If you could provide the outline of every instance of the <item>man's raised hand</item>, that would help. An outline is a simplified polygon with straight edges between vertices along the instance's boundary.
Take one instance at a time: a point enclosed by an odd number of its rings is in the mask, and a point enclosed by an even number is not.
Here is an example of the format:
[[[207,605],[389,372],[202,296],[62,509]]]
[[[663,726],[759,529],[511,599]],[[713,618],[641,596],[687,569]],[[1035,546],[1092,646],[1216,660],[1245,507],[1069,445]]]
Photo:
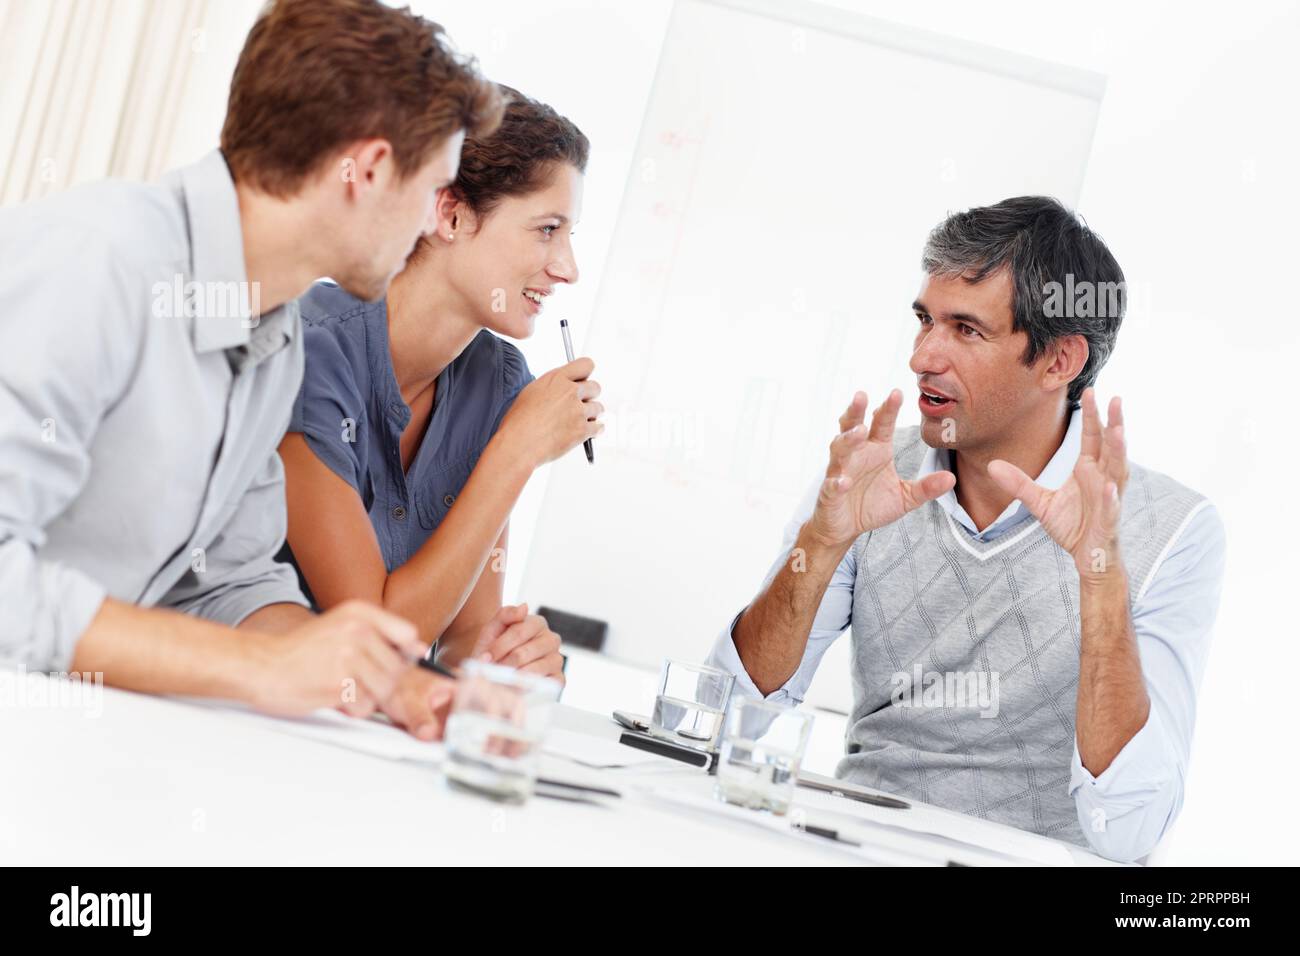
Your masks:
[[[1089,388],[1081,395],[1082,423],[1080,454],[1070,477],[1059,489],[1049,490],[1035,483],[1019,468],[1003,460],[989,461],[988,473],[1003,490],[1022,501],[1056,543],[1071,555],[1082,579],[1098,578],[1118,565],[1118,538],[1121,498],[1129,475],[1121,401],[1115,396],[1109,404],[1107,425],[1102,427],[1093,389]]]
[[[904,480],[899,477],[894,466],[893,438],[897,416],[902,402],[902,393],[895,388],[875,411],[868,426],[864,420],[869,398],[864,392],[858,391],[840,419],[840,432],[830,444],[830,458],[809,529],[821,541],[832,546],[843,546],[863,533],[893,522],[925,503],[944,494],[955,486],[955,476],[948,471],[936,472],[918,480]]]

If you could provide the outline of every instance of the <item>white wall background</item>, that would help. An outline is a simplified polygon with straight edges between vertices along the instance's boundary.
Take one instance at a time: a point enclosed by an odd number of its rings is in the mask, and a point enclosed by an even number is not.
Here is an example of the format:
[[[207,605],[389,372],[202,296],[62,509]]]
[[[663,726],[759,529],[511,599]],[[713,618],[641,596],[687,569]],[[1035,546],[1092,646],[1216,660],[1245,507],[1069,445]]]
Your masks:
[[[1208,11],[1172,2],[1137,4],[1106,0],[1083,5],[1009,0],[991,3],[832,0],[832,4],[885,19],[1104,73],[1108,82],[1079,209],[1110,243],[1135,290],[1133,307],[1099,388],[1125,397],[1132,456],[1206,493],[1220,508],[1228,529],[1230,555],[1222,610],[1201,698],[1196,741],[1183,814],[1163,857],[1165,863],[1294,863],[1300,846],[1290,819],[1297,772],[1290,705],[1300,657],[1291,593],[1298,525],[1289,480],[1298,466],[1288,363],[1300,347],[1300,328],[1286,279],[1297,249],[1293,224],[1300,210],[1295,97],[1300,78],[1294,43],[1300,31],[1297,3],[1261,0]],[[549,313],[572,318],[581,350],[636,142],[670,8],[669,0],[597,3],[574,0],[447,0],[413,5],[446,26],[462,47],[478,54],[488,74],[549,102],[578,122],[595,144],[578,243],[583,281],[557,298]],[[192,71],[167,155],[169,165],[193,159],[216,144],[230,69],[256,3],[206,4],[202,68]],[[547,475],[531,482],[513,520],[508,596],[520,587]],[[802,169],[773,177],[771,196],[755,196],[797,232],[793,200]],[[559,338],[543,335],[522,346],[535,370],[562,362]],[[948,110],[997,112],[998,102],[966,102],[955,89],[948,101],[929,105],[938,131]],[[645,528],[645,545],[671,557],[682,544],[658,527]],[[0,11],[12,19],[39,0],[0,0]],[[874,393],[909,380],[903,367],[894,381],[860,383]],[[16,122],[11,100],[0,98],[0,117]],[[609,404],[617,404],[618,382],[605,381]],[[704,634],[722,622],[693,622]],[[834,422],[809,424],[829,436]],[[780,229],[770,255],[781,260]]]

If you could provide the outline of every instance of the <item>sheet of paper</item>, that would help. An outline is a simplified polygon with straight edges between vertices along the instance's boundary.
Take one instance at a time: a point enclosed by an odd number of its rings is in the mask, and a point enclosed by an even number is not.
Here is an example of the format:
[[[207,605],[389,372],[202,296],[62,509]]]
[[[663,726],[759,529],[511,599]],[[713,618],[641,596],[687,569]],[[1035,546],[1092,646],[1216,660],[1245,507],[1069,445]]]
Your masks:
[[[665,786],[653,788],[648,792],[651,798],[704,813],[709,813],[801,838],[813,838],[796,830],[793,821],[833,831],[861,845],[856,847],[826,839],[828,846],[855,854],[868,862],[887,865],[947,865],[951,862],[973,866],[1007,866],[1033,862],[1048,865],[1072,865],[1072,858],[1063,846],[1059,855],[1052,847],[1033,849],[1042,842],[1029,835],[1027,840],[1011,840],[1015,847],[1003,846],[998,834],[992,836],[987,830],[975,839],[965,839],[877,821],[843,811],[844,800],[812,792],[814,798],[826,796],[828,801],[803,799],[811,792],[799,789],[789,815],[780,816],[735,806],[694,790]],[[914,811],[880,810],[905,815]]]
[[[846,854],[861,863],[890,866],[905,865],[942,865],[947,861],[943,855],[920,849],[898,838],[886,836],[878,841],[861,841],[856,833],[850,837],[863,845],[855,846],[799,831],[792,824],[793,816],[780,816],[731,805],[708,794],[671,786],[662,786],[645,791],[646,798],[673,808],[721,818],[761,828],[795,840],[813,841],[829,850]],[[804,814],[797,817],[809,825],[835,829],[834,825],[817,818],[816,814]]]
[[[265,715],[233,704],[188,698],[177,698],[195,706],[220,710],[229,715],[272,731],[308,739],[388,759],[403,760],[432,764],[441,763],[444,753],[442,743],[420,741],[385,720],[353,718],[333,709],[320,709],[303,718],[284,718]]]
[[[930,834],[963,844],[986,847],[1014,859],[1049,866],[1074,866],[1074,859],[1068,848],[1059,842],[976,818],[909,801],[913,806],[905,810],[876,806],[800,787],[795,801],[802,806],[831,814],[845,822],[856,820],[879,826],[895,827],[921,834]]]
[[[668,769],[685,768],[686,764],[633,748],[608,738],[554,726],[547,731],[542,751],[552,756],[563,758],[592,769],[612,769],[635,768],[639,771],[661,767]]]

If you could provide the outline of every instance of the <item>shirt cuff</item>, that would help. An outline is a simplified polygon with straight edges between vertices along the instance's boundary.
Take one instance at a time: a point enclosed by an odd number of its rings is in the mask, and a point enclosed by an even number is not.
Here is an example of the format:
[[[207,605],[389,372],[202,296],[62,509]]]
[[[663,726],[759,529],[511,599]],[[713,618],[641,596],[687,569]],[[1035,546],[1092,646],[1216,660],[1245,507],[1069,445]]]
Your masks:
[[[734,626],[746,609],[742,609],[720,633],[706,661],[707,665],[735,674],[733,693],[739,693],[752,698],[764,699],[775,703],[795,706],[802,703],[802,698],[790,693],[790,682],[798,671],[784,684],[766,696],[759,690],[746,670],[735,646],[733,636]]]
[[[55,595],[56,606],[52,630],[52,657],[49,670],[56,672],[68,672],[75,654],[75,648],[97,614],[107,596],[106,589],[96,581],[77,571],[57,565],[46,566],[41,571],[53,578],[49,591]]]
[[[1073,749],[1069,791],[1072,796],[1081,788],[1101,799],[1122,798],[1127,791],[1156,789],[1168,783],[1175,767],[1159,711],[1152,705],[1146,723],[1121,749],[1102,773],[1096,777],[1082,765],[1076,738]]]
[[[1160,842],[1181,804],[1181,772],[1158,710],[1152,706],[1146,723],[1121,749],[1103,772],[1095,776],[1082,765],[1076,741],[1072,755],[1069,791],[1075,802],[1079,824],[1094,851],[1112,859],[1133,861],[1146,855]]]
[[[0,551],[8,551],[0,557],[0,660],[35,671],[66,672],[71,666],[77,644],[94,619],[107,595],[103,585],[76,569],[59,563],[37,560],[25,544],[11,539]]]

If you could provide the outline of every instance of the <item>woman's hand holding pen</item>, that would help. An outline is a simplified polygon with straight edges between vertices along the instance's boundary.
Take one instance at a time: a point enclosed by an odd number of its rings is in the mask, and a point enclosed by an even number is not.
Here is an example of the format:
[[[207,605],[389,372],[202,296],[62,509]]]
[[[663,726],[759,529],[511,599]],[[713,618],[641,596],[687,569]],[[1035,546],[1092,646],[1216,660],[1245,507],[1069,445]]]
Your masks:
[[[589,378],[594,368],[594,361],[583,356],[544,374],[524,388],[516,398],[500,427],[498,435],[531,461],[535,467],[555,460],[584,441],[600,434],[605,428],[599,420],[605,409],[597,399],[601,391],[599,383]]]

